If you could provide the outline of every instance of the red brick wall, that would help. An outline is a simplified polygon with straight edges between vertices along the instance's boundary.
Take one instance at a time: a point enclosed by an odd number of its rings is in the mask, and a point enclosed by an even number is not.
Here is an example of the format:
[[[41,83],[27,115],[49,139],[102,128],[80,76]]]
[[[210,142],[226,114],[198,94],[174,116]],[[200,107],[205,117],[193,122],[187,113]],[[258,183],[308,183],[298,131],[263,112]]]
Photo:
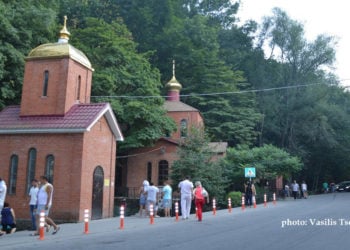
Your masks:
[[[89,209],[91,212],[92,196],[93,173],[96,167],[100,165],[103,169],[104,175],[103,204],[103,217],[113,217],[114,201],[114,189],[115,171],[116,149],[116,139],[109,128],[109,126],[105,118],[103,116],[90,131],[86,135],[83,145],[83,166],[84,170],[81,174],[81,198],[80,211],[84,212],[84,209]],[[80,220],[84,219],[80,216]]]
[[[21,105],[21,116],[36,115],[64,115],[71,107],[73,105],[78,102],[76,99],[77,93],[78,79],[79,75],[81,77],[80,98],[79,103],[89,103],[90,101],[91,82],[92,74],[91,70],[77,63],[74,60],[67,58],[62,59],[31,60],[26,62],[25,67]],[[44,74],[45,70],[49,70],[49,78],[48,83],[47,96],[42,96],[43,92]]]
[[[79,189],[76,187],[80,185],[81,159],[82,149],[82,134],[60,134],[56,135],[44,134],[40,134],[26,135],[22,134],[20,135],[0,135],[0,146],[3,150],[0,151],[0,160],[5,163],[0,166],[0,171],[7,184],[9,184],[9,177],[10,157],[14,154],[18,155],[19,160],[18,165],[16,195],[7,195],[7,199],[14,208],[18,218],[28,218],[28,197],[26,193],[26,181],[28,161],[28,153],[30,148],[35,148],[37,152],[36,163],[36,179],[44,174],[47,155],[52,154],[54,157],[54,193],[52,213],[53,217],[68,219],[68,220],[76,218],[78,214],[77,207],[79,200],[70,198],[79,196]]]
[[[51,214],[53,218],[75,221],[79,221],[83,220],[84,209],[91,209],[92,186],[93,172],[96,166],[101,166],[104,170],[105,179],[109,179],[110,186],[104,186],[103,209],[103,217],[113,216],[115,160],[116,148],[116,142],[104,117],[102,117],[92,129],[84,134],[66,134],[0,135],[0,162],[1,160],[0,170],[1,176],[9,186],[9,172],[11,155],[15,154],[19,157],[17,177],[16,195],[7,195],[7,200],[15,210],[17,217],[20,218],[29,219],[29,214],[28,197],[26,193],[26,181],[29,149],[34,147],[37,151],[36,166],[36,178],[44,174],[45,169],[46,157],[50,154],[54,155],[54,178],[53,182],[54,188],[53,204]]]
[[[143,181],[143,180],[147,179],[147,168],[148,162],[152,162],[152,180],[155,185],[162,185],[162,183],[158,183],[158,165],[161,160],[166,160],[169,164],[169,169],[171,169],[171,165],[177,158],[176,149],[176,145],[165,141],[158,141],[154,147],[139,149],[141,150],[134,151],[130,154],[135,154],[139,156],[129,157],[127,165],[127,187],[140,187]],[[165,150],[164,154],[161,149],[163,147]]]
[[[175,140],[179,140],[181,136],[180,132],[181,122],[182,119],[186,119],[187,120],[188,128],[189,130],[191,127],[192,126],[197,126],[202,127],[204,126],[203,119],[199,112],[197,111],[187,112],[189,111],[180,111],[178,112],[168,112],[167,115],[172,118],[173,118],[177,125],[177,131],[171,135],[171,138]]]

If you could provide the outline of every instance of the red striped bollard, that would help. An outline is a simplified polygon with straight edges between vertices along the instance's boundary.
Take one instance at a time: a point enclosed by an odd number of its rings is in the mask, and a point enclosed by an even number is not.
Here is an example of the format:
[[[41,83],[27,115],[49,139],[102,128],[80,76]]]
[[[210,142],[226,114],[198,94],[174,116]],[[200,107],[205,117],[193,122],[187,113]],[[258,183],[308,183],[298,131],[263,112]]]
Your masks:
[[[273,193],[273,204],[276,205],[276,195],[277,194]]]
[[[86,209],[84,211],[84,234],[88,234],[89,232],[89,211],[90,210]]]
[[[150,224],[154,224],[154,208],[153,204],[151,204],[149,205],[150,213]]]
[[[245,207],[245,197],[246,196],[242,195],[242,211],[244,211]]]
[[[213,215],[216,215],[216,202],[215,197],[212,201],[213,211]]]
[[[45,219],[45,213],[43,209],[40,213],[39,224],[39,240],[44,240],[44,235]]]
[[[124,217],[125,209],[123,205],[121,205],[120,210],[120,229],[124,229]]]
[[[267,196],[265,192],[264,197],[264,207],[268,206],[267,205]]]
[[[175,211],[176,221],[180,220],[179,219],[179,206],[178,202],[175,202]]]
[[[252,198],[253,206],[255,209],[256,207],[256,199],[254,194]]]
[[[228,198],[228,212],[231,213],[232,211],[232,209],[231,198]]]

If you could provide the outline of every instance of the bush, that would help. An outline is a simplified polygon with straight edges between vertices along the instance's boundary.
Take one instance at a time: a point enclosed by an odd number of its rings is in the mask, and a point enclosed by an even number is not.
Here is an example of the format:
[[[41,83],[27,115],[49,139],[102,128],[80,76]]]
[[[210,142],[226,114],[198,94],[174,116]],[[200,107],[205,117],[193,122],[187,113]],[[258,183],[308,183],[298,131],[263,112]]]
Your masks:
[[[241,192],[233,191],[229,193],[228,192],[227,199],[230,198],[231,198],[231,206],[234,207],[241,206],[242,198],[242,194]]]

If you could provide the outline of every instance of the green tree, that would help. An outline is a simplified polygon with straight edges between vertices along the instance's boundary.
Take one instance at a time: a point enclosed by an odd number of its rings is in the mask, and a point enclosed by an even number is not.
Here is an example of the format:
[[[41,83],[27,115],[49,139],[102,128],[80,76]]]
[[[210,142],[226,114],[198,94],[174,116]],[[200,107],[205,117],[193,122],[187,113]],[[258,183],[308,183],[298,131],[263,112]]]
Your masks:
[[[187,176],[190,176],[193,181],[199,180],[208,191],[211,197],[223,198],[225,187],[227,184],[225,180],[224,170],[219,162],[213,162],[212,158],[214,154],[209,146],[209,141],[205,132],[199,129],[192,127],[188,136],[181,142],[177,152],[178,160],[174,161],[171,172],[171,178],[175,185],[181,181]]]
[[[72,43],[86,54],[93,63],[95,70],[93,78],[92,94],[96,101],[107,101],[111,102],[113,108],[116,113],[118,121],[121,124],[125,138],[125,142],[120,143],[120,149],[125,150],[149,145],[161,137],[171,132],[175,129],[175,125],[173,121],[165,115],[166,112],[162,106],[164,100],[160,96],[160,89],[161,87],[158,70],[152,67],[148,61],[147,55],[137,53],[136,49],[136,45],[132,40],[130,33],[120,20],[110,24],[95,18],[87,18],[84,22],[86,27],[73,30]],[[103,98],[103,96],[120,96],[116,98]],[[142,98],[146,96],[152,96],[152,98]]]
[[[213,140],[221,140],[229,142],[232,145],[244,143],[251,144],[255,141],[257,135],[254,129],[260,118],[255,105],[255,99],[254,94],[249,94],[241,95],[233,93],[249,89],[249,85],[246,84],[241,71],[232,71],[219,57],[218,27],[210,25],[208,17],[198,15],[190,19],[179,20],[172,26],[167,29],[165,34],[162,38],[162,44],[170,44],[167,48],[158,50],[159,58],[175,58],[177,62],[177,77],[183,86],[182,94],[189,95],[181,100],[199,109],[203,115],[208,133]],[[161,71],[164,70],[164,66],[159,66]],[[162,65],[167,65],[165,61]],[[215,95],[210,95],[214,93],[219,93]]]
[[[272,145],[266,145],[250,149],[246,147],[229,148],[227,151],[227,155],[225,159],[225,168],[228,173],[229,181],[232,187],[240,188],[244,182],[244,168],[252,166],[256,168],[256,177],[260,179],[272,179],[278,176],[282,176],[288,179],[294,174],[298,172],[302,169],[303,164],[299,158],[291,155],[287,152]]]
[[[54,35],[54,28],[56,27],[55,12],[40,1],[28,0],[30,1],[0,1],[0,30],[0,111],[5,105],[15,104],[19,104],[23,78],[24,66],[24,59],[31,49],[41,44],[49,41]]]
[[[335,50],[336,40],[332,37],[320,35],[313,41],[307,41],[304,35],[304,30],[302,24],[289,18],[285,12],[279,9],[275,9],[272,16],[266,18],[263,23],[261,31],[259,35],[257,51],[267,45],[271,49],[267,61],[261,56],[246,57],[242,64],[248,80],[254,87],[263,89],[282,88],[278,90],[261,92],[257,94],[260,111],[264,116],[259,126],[260,136],[259,145],[271,143],[285,149],[294,155],[298,155],[304,162],[303,176],[315,189],[324,178],[333,179],[334,169],[342,169],[340,160],[335,156],[344,151],[339,146],[347,148],[348,141],[340,138],[346,130],[345,126],[338,130],[339,126],[337,119],[344,121],[343,124],[347,124],[347,110],[344,110],[343,99],[339,93],[344,92],[338,85],[336,77],[325,70],[331,68],[335,60]],[[335,148],[341,150],[335,154]]]
[[[122,15],[136,40],[141,44],[141,51],[155,50],[150,60],[162,73],[161,82],[167,82],[171,75],[171,62],[174,58],[176,62],[176,76],[183,87],[181,94],[190,96],[181,100],[199,109],[203,115],[209,135],[213,140],[220,140],[227,141],[232,145],[244,143],[251,144],[255,142],[257,135],[255,127],[260,119],[260,115],[257,111],[254,94],[236,95],[231,93],[249,89],[249,84],[246,84],[242,72],[233,70],[220,59],[220,45],[218,41],[223,20],[227,17],[226,23],[228,27],[229,19],[237,6],[229,1],[218,1],[214,2],[206,1],[163,1],[155,0],[146,2],[138,0],[128,1],[119,0],[120,6],[126,6]],[[212,93],[228,93],[232,94],[211,96],[205,94]]]
[[[301,145],[307,150],[308,154],[303,155],[304,162],[307,164],[301,175],[306,176],[311,188],[317,190],[323,181],[332,182],[338,182],[350,178],[350,174],[348,166],[350,159],[348,151],[350,142],[349,137],[350,119],[348,106],[350,94],[337,86],[323,86],[312,90],[312,97],[307,104],[309,112],[300,113],[300,119],[304,120],[296,135]]]

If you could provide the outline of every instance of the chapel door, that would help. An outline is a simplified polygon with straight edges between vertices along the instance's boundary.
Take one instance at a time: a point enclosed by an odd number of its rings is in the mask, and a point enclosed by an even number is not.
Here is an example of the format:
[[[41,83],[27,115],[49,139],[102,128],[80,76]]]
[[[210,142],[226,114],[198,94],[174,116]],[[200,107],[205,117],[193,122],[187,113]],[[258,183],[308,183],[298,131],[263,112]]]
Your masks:
[[[99,166],[95,168],[93,175],[93,181],[92,200],[92,213],[91,218],[94,219],[100,219],[102,218],[103,198],[103,189],[104,175],[102,167]]]

